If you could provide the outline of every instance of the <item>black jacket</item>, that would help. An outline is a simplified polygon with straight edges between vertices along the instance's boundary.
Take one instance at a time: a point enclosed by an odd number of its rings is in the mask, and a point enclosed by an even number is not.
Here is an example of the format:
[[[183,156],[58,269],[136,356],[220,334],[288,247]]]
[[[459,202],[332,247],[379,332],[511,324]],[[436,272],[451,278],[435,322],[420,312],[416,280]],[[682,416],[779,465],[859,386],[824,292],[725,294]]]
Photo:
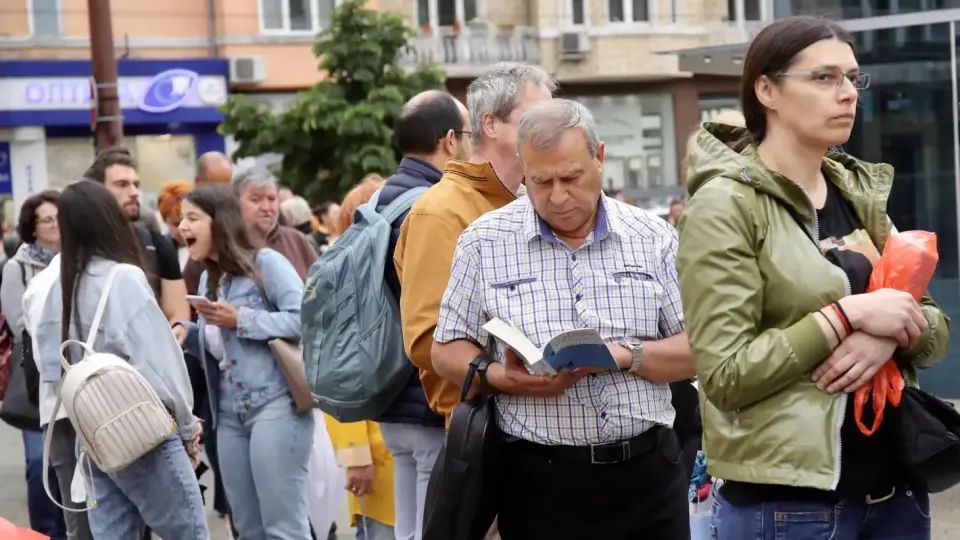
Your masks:
[[[407,386],[394,402],[377,421],[387,423],[398,423],[440,427],[444,427],[444,417],[436,413],[429,408],[419,377],[419,370],[414,370]],[[385,207],[407,190],[420,186],[429,187],[439,182],[443,173],[430,164],[417,158],[404,157],[401,162],[396,174],[390,177],[383,186],[378,201],[377,211],[382,212]],[[400,229],[406,213],[393,223],[388,251],[388,260],[385,265],[384,277],[388,288],[395,298],[399,299],[401,293],[399,279],[393,261],[393,256],[400,234]]]

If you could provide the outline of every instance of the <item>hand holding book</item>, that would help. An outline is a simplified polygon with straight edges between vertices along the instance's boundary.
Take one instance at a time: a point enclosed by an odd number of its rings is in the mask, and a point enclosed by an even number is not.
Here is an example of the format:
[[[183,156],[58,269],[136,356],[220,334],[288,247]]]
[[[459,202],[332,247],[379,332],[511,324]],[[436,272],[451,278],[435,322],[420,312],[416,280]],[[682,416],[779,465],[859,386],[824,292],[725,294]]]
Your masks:
[[[487,379],[490,385],[500,393],[510,395],[540,397],[551,397],[561,395],[588,373],[584,370],[564,371],[551,376],[531,374],[525,364],[513,350],[508,348],[505,352],[505,360],[503,365],[497,364],[491,365],[487,373]]]
[[[522,331],[515,326],[498,318],[493,318],[482,328],[501,341],[522,359],[530,373],[537,375],[555,375],[563,371],[577,371],[596,372],[621,369],[607,345],[595,329],[577,329],[559,333],[548,341],[542,349],[533,344]]]

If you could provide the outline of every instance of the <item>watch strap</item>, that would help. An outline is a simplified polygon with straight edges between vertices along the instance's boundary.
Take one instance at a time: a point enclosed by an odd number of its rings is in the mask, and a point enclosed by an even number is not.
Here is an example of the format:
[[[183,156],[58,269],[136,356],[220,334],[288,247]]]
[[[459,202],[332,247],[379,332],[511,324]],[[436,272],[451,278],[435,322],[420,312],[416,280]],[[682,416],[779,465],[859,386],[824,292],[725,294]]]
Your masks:
[[[628,339],[626,342],[626,347],[632,352],[632,361],[630,367],[626,370],[631,373],[637,373],[642,363],[643,349],[643,341],[638,339]]]

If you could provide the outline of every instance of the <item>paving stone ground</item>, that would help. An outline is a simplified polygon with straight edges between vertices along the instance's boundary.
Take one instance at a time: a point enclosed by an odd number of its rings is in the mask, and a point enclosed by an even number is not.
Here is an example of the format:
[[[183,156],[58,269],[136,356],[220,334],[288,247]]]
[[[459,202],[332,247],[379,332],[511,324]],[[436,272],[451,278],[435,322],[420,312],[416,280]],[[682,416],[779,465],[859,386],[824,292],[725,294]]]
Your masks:
[[[0,422],[0,479],[0,516],[22,526],[28,525],[26,504],[22,441],[19,432]],[[960,535],[960,486],[932,497],[933,511],[933,525],[934,529],[933,540],[956,540]],[[212,512],[208,511],[212,540],[228,540],[225,523]],[[347,528],[348,518],[345,507],[338,517],[338,522],[341,526],[340,540],[352,539],[352,534]]]

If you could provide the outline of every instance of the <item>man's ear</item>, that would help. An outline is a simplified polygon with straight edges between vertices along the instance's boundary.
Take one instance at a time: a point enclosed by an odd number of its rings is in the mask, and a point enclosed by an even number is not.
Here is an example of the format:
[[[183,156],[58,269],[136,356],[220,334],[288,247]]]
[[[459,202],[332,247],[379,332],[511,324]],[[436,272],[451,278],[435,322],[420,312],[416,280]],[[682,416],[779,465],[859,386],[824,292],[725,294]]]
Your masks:
[[[446,133],[440,141],[440,149],[448,155],[453,155],[455,147],[454,140],[457,135],[454,130],[450,129]]]
[[[493,114],[485,113],[481,121],[481,127],[484,137],[487,138],[496,139],[498,135],[498,125],[496,117]]]

